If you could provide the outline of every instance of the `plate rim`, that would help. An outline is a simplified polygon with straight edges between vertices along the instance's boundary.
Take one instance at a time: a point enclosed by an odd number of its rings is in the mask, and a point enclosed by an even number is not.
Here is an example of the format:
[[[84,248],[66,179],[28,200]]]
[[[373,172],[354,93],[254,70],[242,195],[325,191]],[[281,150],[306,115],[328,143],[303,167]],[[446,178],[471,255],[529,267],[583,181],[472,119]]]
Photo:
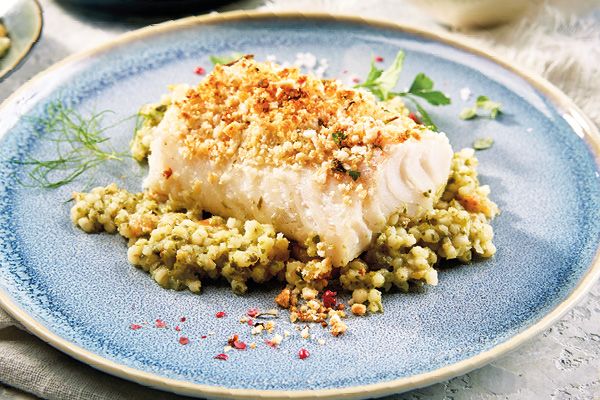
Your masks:
[[[34,47],[40,40],[44,24],[43,10],[38,0],[30,0],[35,11],[37,24],[35,33],[24,49],[18,55],[15,60],[4,68],[0,70],[0,83],[7,79],[11,74],[17,70],[21,63],[23,63]],[[35,77],[40,74],[36,74]]]
[[[491,348],[466,359],[428,372],[373,384],[314,390],[268,390],[233,388],[194,383],[162,376],[119,364],[74,344],[52,332],[15,303],[4,289],[0,287],[0,306],[19,322],[31,333],[57,349],[86,364],[109,374],[150,387],[185,395],[239,399],[274,398],[304,399],[309,398],[361,398],[394,394],[426,386],[464,374],[483,366],[521,345],[546,329],[578,303],[600,276],[600,245],[589,267],[566,298],[536,322],[513,336]],[[275,11],[233,11],[224,13],[193,16],[149,26],[123,34],[99,46],[72,55],[54,64],[30,79],[0,104],[0,114],[32,86],[54,71],[70,64],[76,63],[120,45],[154,34],[206,23],[218,23],[244,20],[277,19],[312,19],[360,24],[385,29],[391,29],[432,40],[487,59],[519,76],[550,99],[558,109],[564,111],[562,115],[573,129],[587,144],[598,166],[600,163],[600,134],[597,127],[569,97],[547,80],[523,68],[513,66],[489,49],[484,50],[471,43],[461,42],[450,33],[438,32],[428,32],[414,25],[397,23],[390,21],[364,18],[359,16],[321,12]]]

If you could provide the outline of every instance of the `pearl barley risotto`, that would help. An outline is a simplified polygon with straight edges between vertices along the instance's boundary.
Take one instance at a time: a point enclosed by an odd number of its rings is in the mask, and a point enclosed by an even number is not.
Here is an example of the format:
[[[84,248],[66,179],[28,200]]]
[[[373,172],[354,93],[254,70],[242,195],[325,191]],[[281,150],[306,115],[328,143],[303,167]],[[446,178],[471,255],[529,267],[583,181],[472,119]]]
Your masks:
[[[149,273],[161,287],[200,293],[203,283],[221,279],[227,280],[236,294],[246,293],[250,281],[259,284],[273,280],[282,282],[283,289],[275,300],[279,306],[289,309],[291,321],[323,323],[336,337],[347,329],[343,320],[348,312],[358,315],[383,311],[382,294],[395,288],[406,292],[411,284],[437,285],[436,265],[443,260],[458,260],[465,263],[477,258],[490,258],[495,252],[491,222],[499,209],[488,197],[490,187],[479,184],[473,149],[464,149],[454,154],[446,136],[414,121],[399,98],[381,102],[366,90],[349,88],[339,82],[301,74],[297,68],[284,68],[272,63],[258,63],[248,56],[232,63],[218,66],[195,87],[173,86],[160,102],[142,107],[143,126],[137,131],[131,147],[133,158],[148,163],[149,171],[140,193],[131,193],[113,184],[75,195],[70,219],[85,232],[118,233],[128,241],[128,260]],[[341,290],[351,293],[349,308],[337,303],[335,296]]]

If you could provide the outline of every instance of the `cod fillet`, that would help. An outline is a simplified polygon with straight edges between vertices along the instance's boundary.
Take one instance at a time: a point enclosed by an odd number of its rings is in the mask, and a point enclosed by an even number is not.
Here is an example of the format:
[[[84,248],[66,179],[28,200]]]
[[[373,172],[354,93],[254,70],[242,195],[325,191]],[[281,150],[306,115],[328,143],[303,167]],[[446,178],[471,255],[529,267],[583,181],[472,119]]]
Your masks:
[[[382,230],[390,214],[402,212],[411,217],[431,208],[447,182],[453,152],[445,134],[432,131],[410,119],[400,101],[380,102],[367,91],[349,88],[334,80],[323,80],[302,74],[295,68],[284,68],[272,63],[258,63],[249,55],[230,65],[218,65],[197,87],[189,89],[168,107],[160,123],[154,128],[150,144],[149,173],[143,186],[160,198],[169,198],[181,207],[205,210],[220,216],[254,220],[270,224],[289,238],[302,243],[310,239],[322,243],[319,256],[329,257],[334,266],[343,266],[361,254],[370,244],[374,235]]]

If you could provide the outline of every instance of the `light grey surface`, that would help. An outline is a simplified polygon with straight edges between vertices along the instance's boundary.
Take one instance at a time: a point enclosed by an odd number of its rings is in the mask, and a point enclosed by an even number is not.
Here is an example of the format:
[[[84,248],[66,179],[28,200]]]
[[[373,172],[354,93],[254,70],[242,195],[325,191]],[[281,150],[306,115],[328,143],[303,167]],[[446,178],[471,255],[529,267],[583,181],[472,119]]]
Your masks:
[[[457,400],[476,399],[492,400],[511,399],[600,399],[600,284],[596,284],[593,290],[581,303],[550,329],[516,351],[485,367],[447,382],[393,397],[395,399],[453,399]],[[0,101],[5,98],[27,80],[50,65],[72,53],[98,45],[123,32],[146,25],[150,21],[141,19],[125,21],[104,20],[82,13],[74,13],[61,7],[49,0],[41,0],[44,9],[45,25],[41,41],[21,68],[0,85]],[[0,384],[0,399],[29,399],[35,397]],[[241,1],[230,8],[253,8],[261,4],[260,0]]]

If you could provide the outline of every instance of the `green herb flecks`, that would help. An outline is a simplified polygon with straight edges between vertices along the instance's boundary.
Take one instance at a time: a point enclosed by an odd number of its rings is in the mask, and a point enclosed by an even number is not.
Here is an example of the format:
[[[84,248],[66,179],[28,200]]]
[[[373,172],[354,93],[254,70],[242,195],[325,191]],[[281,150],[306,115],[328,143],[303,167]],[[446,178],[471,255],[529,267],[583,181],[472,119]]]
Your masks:
[[[45,159],[27,158],[23,160],[14,160],[10,162],[28,167],[27,174],[30,182],[22,181],[23,186],[47,188],[58,188],[73,181],[85,173],[108,161],[120,161],[124,158],[129,156],[127,152],[117,152],[108,142],[109,138],[104,135],[106,130],[115,126],[125,120],[110,126],[102,127],[102,120],[109,111],[105,111],[84,117],[76,111],[59,102],[49,105],[46,117],[32,119],[31,121],[42,142],[54,146],[55,158]]]
[[[482,137],[474,140],[472,145],[475,150],[483,150],[488,149],[493,146],[494,142],[493,138],[489,137]]]
[[[463,109],[459,115],[460,119],[467,120],[473,119],[479,116],[478,111],[482,110],[489,113],[489,118],[494,119],[496,118],[498,114],[502,112],[501,107],[502,107],[501,103],[490,100],[487,96],[480,95],[482,96],[478,96],[473,107]]]
[[[243,57],[243,54],[235,52],[228,55],[230,56],[224,55],[212,55],[208,57],[213,65],[224,65],[232,63]]]
[[[343,132],[337,131],[332,133],[332,137],[334,141],[337,145],[341,147],[343,142],[347,137]]]
[[[459,115],[459,118],[465,120],[469,120],[475,118],[477,115],[477,111],[476,107],[471,107],[473,108],[464,108]]]
[[[151,126],[157,126],[163,118],[165,113],[167,109],[167,104],[161,104],[149,109],[143,109],[138,113],[138,117],[141,118],[141,122],[147,122]],[[136,129],[137,127],[137,121],[136,123]]]
[[[358,171],[352,170],[347,170],[348,174],[355,182],[360,176],[360,172]]]
[[[355,181],[361,176],[360,171],[352,170],[348,170],[346,169],[341,161],[337,159],[334,159],[332,168],[334,171],[346,174],[346,173]]]
[[[345,173],[346,173],[346,170],[341,161],[337,159],[334,159],[333,162],[333,170],[338,172]]]
[[[439,91],[433,90],[434,83],[431,79],[423,73],[418,73],[415,78],[409,89],[408,94],[412,94],[420,97],[426,100],[430,104],[435,106],[442,105],[447,105],[451,103],[450,98],[446,96],[443,92]]]
[[[396,56],[393,62],[387,69],[383,70],[376,67],[374,59],[371,63],[371,68],[365,81],[354,86],[358,88],[365,88],[370,91],[382,101],[385,101],[397,96],[406,97],[415,107],[421,118],[421,121],[429,128],[437,131],[438,129],[427,112],[420,104],[416,98],[422,98],[430,104],[436,106],[443,105],[447,105],[451,103],[451,99],[442,92],[434,89],[434,84],[431,78],[423,73],[418,73],[415,77],[408,91],[400,92],[392,92],[399,79],[402,71],[405,56],[403,51],[399,51]]]

